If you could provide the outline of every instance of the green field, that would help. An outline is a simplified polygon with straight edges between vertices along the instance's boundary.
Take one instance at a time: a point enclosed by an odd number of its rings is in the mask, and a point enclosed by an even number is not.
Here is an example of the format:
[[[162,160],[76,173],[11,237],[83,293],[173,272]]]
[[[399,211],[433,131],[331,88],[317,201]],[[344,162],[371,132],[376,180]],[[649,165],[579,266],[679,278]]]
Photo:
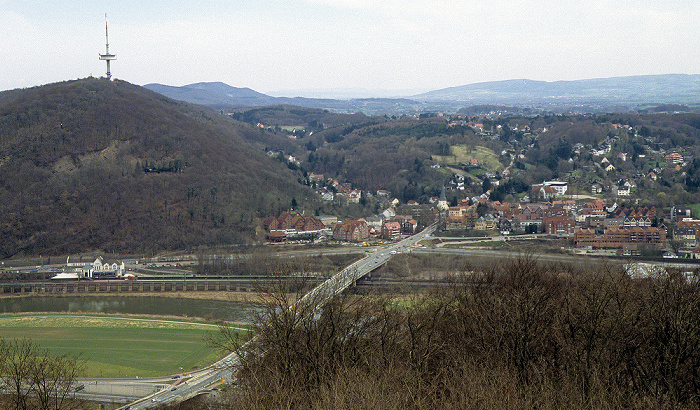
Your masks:
[[[65,354],[80,357],[86,364],[85,377],[142,377],[172,374],[207,366],[224,355],[206,343],[205,335],[218,332],[217,326],[196,323],[162,320],[97,316],[48,315],[36,316],[24,316],[0,316],[0,337],[7,339],[25,338],[56,355]]]
[[[503,168],[502,164],[499,162],[497,154],[488,148],[481,146],[456,145],[450,147],[450,151],[451,155],[447,156],[443,156],[433,155],[432,158],[442,165],[458,165],[462,163],[469,163],[470,159],[475,159],[479,162],[479,166],[484,169],[491,172],[495,172]]]
[[[280,126],[281,129],[286,131],[291,132],[295,130],[303,130],[306,128],[302,125],[295,125],[291,126],[287,125],[282,125],[284,126]]]
[[[700,203],[694,203],[696,204],[691,204],[687,206],[690,208],[691,208],[691,217],[697,219],[700,217]]]

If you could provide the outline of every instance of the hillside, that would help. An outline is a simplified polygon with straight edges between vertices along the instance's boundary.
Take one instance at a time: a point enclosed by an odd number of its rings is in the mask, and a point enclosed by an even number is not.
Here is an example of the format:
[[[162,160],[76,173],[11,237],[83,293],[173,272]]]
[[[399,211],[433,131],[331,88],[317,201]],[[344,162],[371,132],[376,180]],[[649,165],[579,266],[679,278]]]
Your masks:
[[[582,110],[613,106],[624,106],[631,107],[652,104],[687,104],[696,105],[700,104],[700,75],[670,74],[672,75],[651,75],[550,82],[521,79],[478,83],[437,90],[410,97],[418,101],[461,101],[471,104],[490,104],[531,105],[547,108],[570,105],[583,105]]]
[[[451,201],[478,196],[491,189],[490,197],[495,200],[517,201],[527,195],[531,185],[545,180],[560,179],[568,182],[572,190],[588,194],[593,184],[600,184],[609,194],[617,184],[634,183],[641,199],[651,204],[698,203],[700,179],[700,114],[683,112],[687,106],[663,105],[635,113],[572,115],[524,115],[506,107],[482,106],[467,108],[465,112],[494,111],[490,114],[466,115],[446,115],[426,114],[394,118],[343,115],[295,107],[264,107],[238,111],[230,115],[241,121],[260,124],[272,130],[265,135],[267,148],[291,154],[300,161],[299,169],[324,177],[308,182],[322,191],[331,188],[329,179],[350,183],[352,187],[374,193],[378,190],[387,190],[403,203],[413,200],[424,203],[439,194],[443,185],[447,187],[447,198]],[[680,153],[685,160],[677,166],[668,163],[664,156],[673,152]]]
[[[298,183],[298,175],[283,164],[267,156],[256,138],[263,131],[234,121],[213,111],[174,101],[135,85],[90,78],[0,93],[0,216],[0,256],[6,257],[18,254],[57,254],[98,249],[108,252],[149,252],[158,250],[191,248],[203,244],[247,243],[254,238],[259,218],[288,207],[293,197],[301,205],[313,198],[312,193]]]

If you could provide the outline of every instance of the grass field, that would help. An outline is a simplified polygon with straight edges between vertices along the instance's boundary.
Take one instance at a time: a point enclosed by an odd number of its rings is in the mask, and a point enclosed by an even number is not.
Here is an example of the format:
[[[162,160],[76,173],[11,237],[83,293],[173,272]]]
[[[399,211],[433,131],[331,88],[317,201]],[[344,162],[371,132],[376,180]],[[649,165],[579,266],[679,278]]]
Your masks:
[[[700,217],[700,203],[697,203],[688,205],[691,209],[691,216],[692,218],[696,218]]]
[[[48,315],[37,316],[28,315],[20,316],[0,316],[0,336],[6,339],[25,338],[56,355],[64,354],[79,356],[86,364],[85,377],[142,377],[172,374],[190,370],[208,365],[224,355],[206,344],[205,335],[217,332],[217,327],[212,325],[175,321],[104,316]]]
[[[441,156],[433,155],[433,158],[439,163],[445,165],[458,165],[461,163],[468,163],[472,159],[476,159],[481,167],[488,171],[495,172],[502,168],[502,164],[499,162],[497,154],[488,148],[481,146],[454,145],[450,147],[451,156]]]
[[[302,125],[297,125],[295,126],[280,126],[281,129],[286,131],[291,132],[295,130],[303,130],[305,127]]]

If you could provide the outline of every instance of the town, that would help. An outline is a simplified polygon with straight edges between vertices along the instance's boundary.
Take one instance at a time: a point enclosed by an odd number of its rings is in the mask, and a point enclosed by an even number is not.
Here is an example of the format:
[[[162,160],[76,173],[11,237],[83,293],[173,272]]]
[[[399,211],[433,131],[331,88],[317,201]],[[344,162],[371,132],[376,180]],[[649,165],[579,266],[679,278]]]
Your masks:
[[[356,218],[339,219],[335,216],[298,214],[294,209],[265,219],[263,225],[270,243],[331,240],[361,244],[395,240],[425,225],[426,214],[440,221],[437,235],[463,237],[512,237],[525,234],[539,234],[543,237],[566,241],[569,251],[577,253],[674,258],[697,258],[700,223],[693,204],[669,203],[674,200],[663,189],[681,183],[692,189],[698,161],[682,147],[667,151],[649,128],[614,122],[598,124],[596,133],[606,137],[587,144],[560,138],[558,144],[549,148],[550,156],[542,159],[539,146],[541,138],[553,128],[540,119],[514,118],[498,111],[476,116],[438,114],[430,120],[452,127],[462,127],[474,133],[477,142],[472,146],[444,146],[442,155],[432,155],[430,161],[416,161],[416,168],[428,166],[434,171],[450,175],[439,196],[398,197],[385,188],[372,191],[359,189],[337,177],[329,177],[313,171],[305,172],[304,183],[314,188],[323,201],[341,207],[373,201],[381,212]],[[523,180],[532,179],[536,162],[547,165],[541,175],[559,178],[523,186]],[[269,152],[297,168],[311,165],[283,152]],[[503,147],[499,155],[496,151],[497,143]]]
[[[551,238],[568,239],[572,250],[578,253],[594,253],[602,249],[615,250],[614,255],[636,256],[634,255],[693,258],[700,258],[700,250],[697,245],[697,234],[700,227],[700,219],[694,219],[690,208],[686,206],[673,206],[663,214],[653,206],[635,206],[621,205],[616,202],[608,204],[602,199],[566,199],[566,184],[559,181],[547,181],[543,184],[532,187],[533,197],[541,193],[548,193],[546,201],[531,203],[515,203],[491,201],[483,197],[463,199],[455,206],[449,206],[444,198],[432,198],[429,204],[411,204],[412,208],[426,210],[441,218],[441,230],[448,236],[506,236],[524,234],[546,234]],[[390,206],[381,213],[364,218],[339,221],[337,217],[327,216],[302,216],[293,211],[283,213],[278,217],[270,217],[265,220],[264,227],[269,241],[278,243],[290,240],[330,240],[365,244],[382,240],[391,241],[416,232],[419,223],[410,215],[395,213],[395,206]]]

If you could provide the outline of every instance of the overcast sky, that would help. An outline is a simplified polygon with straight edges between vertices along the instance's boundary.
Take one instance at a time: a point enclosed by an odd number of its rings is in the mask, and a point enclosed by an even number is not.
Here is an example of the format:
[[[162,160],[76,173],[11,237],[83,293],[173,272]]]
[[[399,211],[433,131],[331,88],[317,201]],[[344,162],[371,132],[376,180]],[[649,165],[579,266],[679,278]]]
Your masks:
[[[700,0],[253,0],[202,0],[189,2],[173,0],[72,0],[68,1],[0,0],[0,90],[32,86],[72,79],[104,75],[106,62],[98,60],[98,53],[105,53],[104,14],[108,16],[110,51],[118,57],[111,65],[113,77],[141,85],[154,82],[176,86],[205,81],[221,81],[230,85],[278,95],[310,94],[299,90],[349,89],[388,90],[398,95],[494,80],[525,79],[553,81],[649,74],[700,73]]]

